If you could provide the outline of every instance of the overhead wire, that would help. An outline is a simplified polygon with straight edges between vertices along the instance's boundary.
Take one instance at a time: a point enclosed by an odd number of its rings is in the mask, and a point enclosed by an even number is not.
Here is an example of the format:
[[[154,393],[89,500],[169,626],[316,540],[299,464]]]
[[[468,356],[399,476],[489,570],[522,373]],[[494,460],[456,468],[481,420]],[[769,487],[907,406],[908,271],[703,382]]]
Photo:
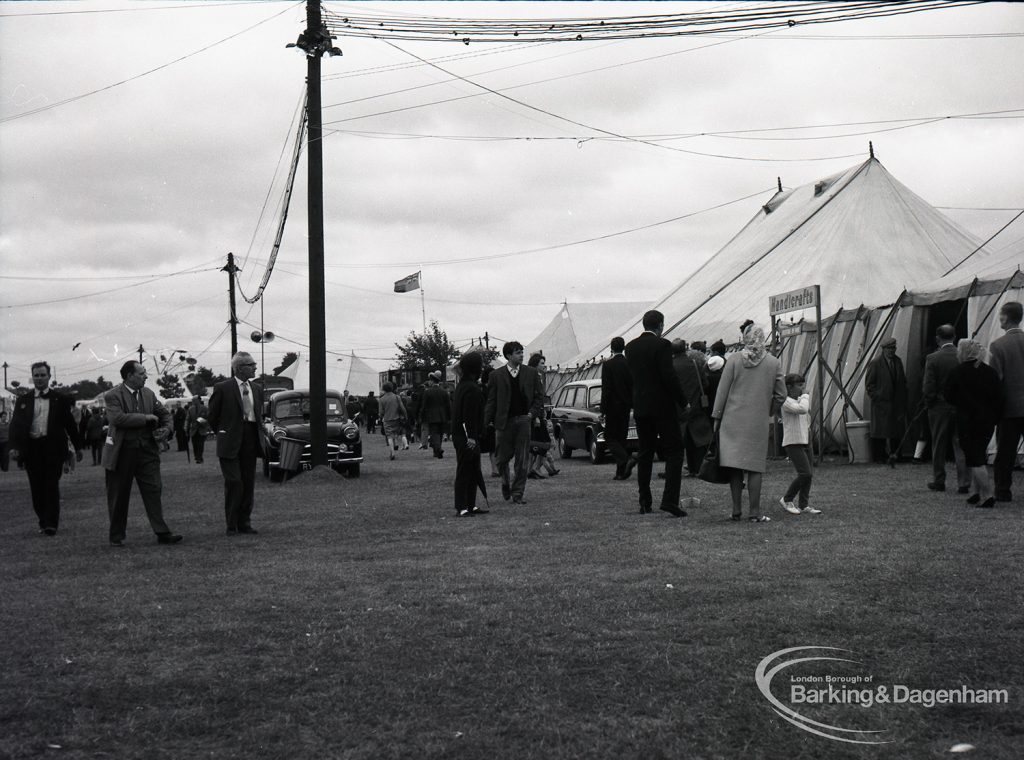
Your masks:
[[[143,281],[129,284],[122,286],[75,296],[25,303],[0,305],[0,308],[11,309],[63,303],[104,295],[137,287],[159,281],[167,278],[212,271],[216,271],[217,267],[200,269],[191,269],[152,277]]]
[[[172,66],[209,50],[246,33],[292,10],[303,3],[297,1],[283,10],[246,28],[187,54],[143,72],[99,88],[16,114],[0,118],[0,124],[35,115],[102,93],[168,68]]]

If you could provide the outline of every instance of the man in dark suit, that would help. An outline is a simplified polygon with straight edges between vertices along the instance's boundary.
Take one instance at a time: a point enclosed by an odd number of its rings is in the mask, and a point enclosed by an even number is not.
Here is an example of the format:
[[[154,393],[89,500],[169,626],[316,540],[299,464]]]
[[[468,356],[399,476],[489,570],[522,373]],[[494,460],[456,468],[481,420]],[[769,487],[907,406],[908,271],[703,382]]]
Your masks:
[[[59,482],[69,453],[68,439],[75,447],[77,462],[83,459],[82,445],[77,424],[72,413],[73,399],[48,388],[52,377],[50,367],[47,362],[36,362],[30,367],[35,392],[19,396],[15,403],[10,425],[9,455],[23,465],[28,476],[33,507],[38,517],[40,534],[55,536],[59,525],[60,507]]]
[[[604,416],[604,433],[608,449],[616,463],[616,473],[613,480],[624,480],[628,478],[637,460],[629,455],[626,448],[629,418],[633,400],[632,378],[624,355],[625,343],[623,337],[614,337],[610,343],[611,357],[602,363],[601,376],[601,412]]]
[[[263,398],[261,388],[248,382],[254,377],[257,365],[250,354],[241,352],[234,354],[231,362],[233,377],[215,385],[209,403],[209,422],[217,437],[217,453],[225,483],[225,505],[226,531],[228,535],[258,533],[250,524],[253,507],[256,461],[259,450],[259,426],[262,421]]]
[[[439,385],[440,377],[440,372],[431,372],[428,377],[427,387],[424,391],[421,400],[420,417],[421,423],[428,427],[429,442],[435,458],[443,458],[443,450],[442,446],[444,431],[449,428],[451,416],[451,398],[446,390]]]
[[[998,424],[997,433],[998,449],[994,464],[995,486],[995,500],[1002,502],[1012,502],[1012,473],[1021,439],[1024,435],[1024,332],[1021,328],[1024,306],[1018,301],[1008,301],[999,310],[999,324],[1006,334],[990,343],[990,364],[1001,379],[1004,402],[1002,416]]]
[[[103,395],[109,428],[102,455],[102,463],[105,469],[108,510],[110,520],[109,539],[112,546],[123,547],[126,534],[128,510],[133,480],[137,483],[149,521],[159,543],[172,544],[182,541],[182,536],[172,533],[164,520],[162,510],[162,484],[160,468],[160,444],[173,434],[171,414],[160,402],[153,391],[144,387],[147,377],[145,367],[135,360],[123,363],[120,372],[123,382]]]
[[[506,366],[492,372],[488,381],[488,393],[485,408],[485,424],[496,428],[497,466],[501,476],[503,497],[517,504],[525,504],[524,492],[528,473],[531,426],[543,424],[545,392],[540,374],[535,368],[523,365],[524,347],[518,341],[510,341],[503,345],[503,354],[507,361]],[[514,477],[510,483],[508,464],[514,457]]]
[[[935,491],[945,491],[945,468],[948,451],[952,445],[956,465],[958,493],[966,494],[969,490],[969,472],[966,466],[965,457],[957,439],[955,407],[946,401],[944,392],[950,373],[959,365],[955,344],[955,330],[951,324],[940,325],[936,332],[937,350],[926,357],[923,378],[923,397],[927,410],[929,424],[932,434],[932,451],[933,481],[926,483],[929,489]]]
[[[706,362],[702,363],[696,359],[693,352],[687,350],[685,341],[678,339],[672,341],[673,361],[673,369],[678,378],[688,405],[678,409],[688,476],[696,476],[712,439],[713,430],[707,398]]]
[[[665,485],[660,508],[676,517],[686,516],[686,512],[679,507],[682,465],[684,449],[681,430],[678,419],[677,407],[686,408],[687,401],[672,364],[672,349],[669,341],[660,337],[664,327],[664,317],[659,311],[651,310],[644,314],[643,321],[644,332],[625,346],[625,357],[632,376],[634,415],[640,447],[637,465],[640,513],[650,513],[653,502],[650,485],[654,454],[659,448],[666,463]]]
[[[882,355],[868,363],[865,378],[866,392],[871,401],[870,420],[870,433],[873,462],[886,463],[889,456],[899,457],[898,448],[906,430],[907,396],[907,382],[905,370],[901,359],[896,355],[897,341],[890,337],[881,343]]]

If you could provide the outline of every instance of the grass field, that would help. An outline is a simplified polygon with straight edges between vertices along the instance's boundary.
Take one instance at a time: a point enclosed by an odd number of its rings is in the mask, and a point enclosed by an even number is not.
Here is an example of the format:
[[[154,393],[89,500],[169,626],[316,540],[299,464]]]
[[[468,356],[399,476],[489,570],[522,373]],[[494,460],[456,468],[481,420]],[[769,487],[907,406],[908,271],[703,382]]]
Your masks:
[[[454,460],[411,449],[390,463],[378,438],[370,436],[362,477],[354,481],[315,471],[280,485],[258,478],[253,536],[224,536],[220,475],[215,459],[196,466],[174,451],[164,456],[165,516],[186,539],[179,546],[157,546],[134,494],[126,549],[109,547],[101,468],[86,466],[64,480],[61,531],[53,538],[38,536],[23,472],[0,474],[0,575],[3,579],[0,703],[0,757],[123,758],[926,758],[946,756],[953,744],[970,743],[974,758],[1024,758],[1024,572],[1024,507],[1020,502],[991,510],[968,509],[959,495],[926,492],[927,468],[825,465],[817,471],[811,499],[825,514],[789,516],[776,503],[792,474],[787,462],[771,462],[765,481],[766,524],[730,523],[727,488],[686,480],[683,493],[704,499],[686,519],[636,514],[636,482],[611,482],[613,469],[573,458],[553,480],[529,482],[525,507],[507,506],[490,478],[492,514],[456,520],[450,499]],[[863,664],[845,670],[917,689],[1008,689],[1007,704],[944,705],[804,706],[799,712],[830,725],[881,731],[882,745],[853,745],[813,735],[781,719],[754,684],[757,663],[777,650],[805,646],[839,647]],[[791,671],[809,675],[827,670],[810,662]],[[778,675],[772,693],[790,693]]]

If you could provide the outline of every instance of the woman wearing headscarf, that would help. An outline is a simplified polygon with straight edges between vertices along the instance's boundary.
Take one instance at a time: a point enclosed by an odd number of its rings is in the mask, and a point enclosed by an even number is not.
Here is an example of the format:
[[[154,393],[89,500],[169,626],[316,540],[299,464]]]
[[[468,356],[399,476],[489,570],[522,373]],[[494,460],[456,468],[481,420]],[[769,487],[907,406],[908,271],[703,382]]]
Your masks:
[[[719,464],[732,469],[730,483],[732,502],[732,520],[739,521],[742,516],[742,489],[745,475],[749,501],[749,521],[766,523],[770,518],[760,513],[760,499],[763,475],[765,471],[769,438],[769,418],[784,401],[787,395],[780,361],[766,351],[764,330],[752,323],[744,328],[742,350],[733,353],[725,360],[712,414],[719,437]]]
[[[956,424],[958,440],[965,457],[965,464],[969,469],[973,494],[966,500],[968,504],[983,508],[992,508],[995,503],[987,467],[987,456],[988,446],[1000,416],[1003,401],[1000,381],[995,369],[984,363],[985,349],[979,342],[963,338],[957,345],[958,366],[954,368],[948,377],[944,393],[946,400],[956,408]]]

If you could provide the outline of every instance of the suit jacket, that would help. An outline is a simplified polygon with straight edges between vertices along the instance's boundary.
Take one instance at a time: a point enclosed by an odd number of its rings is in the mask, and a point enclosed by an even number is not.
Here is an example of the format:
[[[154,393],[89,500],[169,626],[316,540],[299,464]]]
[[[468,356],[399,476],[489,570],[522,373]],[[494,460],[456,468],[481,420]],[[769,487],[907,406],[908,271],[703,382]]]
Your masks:
[[[63,460],[68,454],[67,442],[69,438],[76,450],[83,448],[77,424],[72,413],[73,401],[70,397],[53,390],[48,390],[49,412],[46,424],[46,456]],[[27,443],[30,437],[35,401],[35,389],[30,393],[22,394],[16,400],[10,421],[9,448],[17,450],[24,463],[27,450]]]
[[[905,433],[907,405],[907,378],[902,361],[898,356],[894,356],[891,370],[885,356],[880,356],[869,363],[867,367],[865,383],[867,393],[871,401],[870,424],[870,436],[878,438],[899,438]]]
[[[713,431],[710,416],[710,408],[703,405],[702,400],[706,392],[706,379],[703,372],[706,368],[698,363],[687,352],[673,356],[673,367],[688,402],[686,406],[677,406],[680,423],[689,434],[696,446],[703,446],[710,443]]]
[[[238,457],[243,438],[244,411],[241,392],[235,378],[229,378],[216,384],[210,398],[208,422],[216,433],[217,443],[216,453],[219,458],[234,459]],[[250,381],[254,414],[257,425],[263,424],[263,399],[262,388]]]
[[[1019,328],[1009,330],[1001,337],[992,342],[989,347],[990,357],[990,365],[1001,379],[1003,391],[1003,418],[1024,417],[1024,332]]]
[[[624,355],[616,354],[602,363],[601,378],[601,412],[606,415],[615,413],[628,414],[633,404],[633,391],[631,374]]]
[[[446,390],[439,385],[428,386],[422,395],[419,419],[422,423],[437,423],[446,424],[451,420],[451,398]]]
[[[625,354],[633,385],[633,407],[635,417],[648,417],[666,415],[676,416],[676,405],[686,408],[687,401],[678,377],[673,368],[671,342],[649,332],[645,332],[627,344]]]
[[[108,432],[102,455],[102,463],[106,470],[116,470],[118,456],[126,436],[126,431],[143,429],[146,436],[155,434],[157,429],[163,429],[168,436],[172,433],[172,418],[170,413],[161,403],[154,392],[147,387],[141,388],[139,392],[139,412],[132,412],[132,391],[123,382],[103,395],[107,414]],[[156,427],[151,431],[145,430],[148,426],[145,416],[150,414],[156,415],[158,422]]]
[[[496,430],[504,430],[508,419],[512,388],[512,379],[506,367],[491,372],[488,382],[488,393],[485,408],[485,424],[494,424]],[[524,364],[520,366],[518,377],[519,392],[524,396],[530,416],[536,419],[543,419],[545,394],[542,378],[537,369]]]
[[[923,379],[923,396],[927,408],[952,408],[945,399],[943,395],[950,373],[958,366],[959,362],[957,358],[956,349],[952,344],[946,344],[926,357]]]

